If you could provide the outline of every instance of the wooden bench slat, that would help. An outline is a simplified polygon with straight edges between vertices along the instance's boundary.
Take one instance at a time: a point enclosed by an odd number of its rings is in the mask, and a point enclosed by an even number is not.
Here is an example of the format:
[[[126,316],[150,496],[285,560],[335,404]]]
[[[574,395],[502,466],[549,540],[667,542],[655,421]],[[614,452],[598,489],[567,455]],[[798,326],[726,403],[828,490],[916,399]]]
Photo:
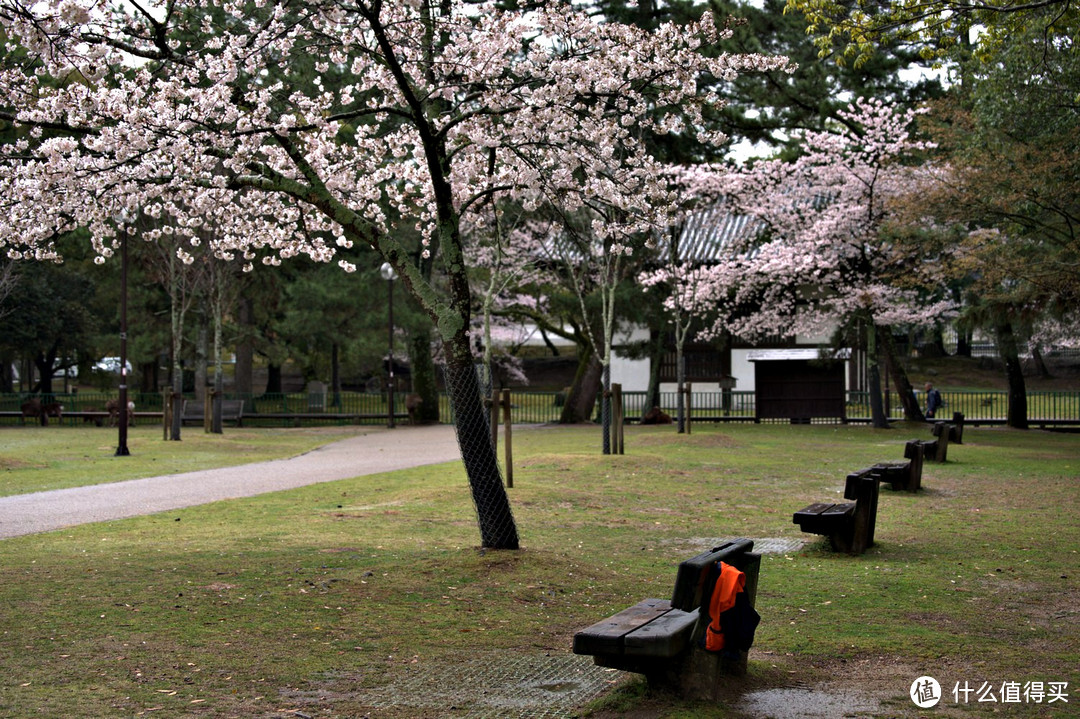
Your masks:
[[[816,503],[795,513],[793,517],[793,523],[798,524],[804,532],[827,535],[846,531],[854,516],[856,507],[856,503]]]
[[[819,515],[830,509],[837,507],[836,503],[814,503],[795,513],[796,516],[814,516]]]
[[[917,465],[914,459],[899,460],[883,462],[873,465],[880,470],[879,476],[881,481],[890,485],[893,490],[900,491],[916,492],[921,486],[921,460]],[[906,449],[905,454],[909,454]]]
[[[663,615],[671,609],[671,601],[662,599],[645,599],[635,605],[577,632],[574,637],[573,646],[574,653],[583,654],[622,654],[624,647],[624,637],[631,632],[645,625]]]
[[[676,609],[671,610],[624,636],[624,651],[625,655],[665,658],[673,657],[685,650],[689,643],[691,634],[699,616],[698,611],[686,612]]]

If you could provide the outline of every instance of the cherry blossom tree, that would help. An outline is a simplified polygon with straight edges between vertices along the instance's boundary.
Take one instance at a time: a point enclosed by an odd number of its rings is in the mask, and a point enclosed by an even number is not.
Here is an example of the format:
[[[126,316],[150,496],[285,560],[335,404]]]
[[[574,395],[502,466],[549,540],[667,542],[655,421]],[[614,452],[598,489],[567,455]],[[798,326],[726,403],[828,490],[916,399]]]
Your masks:
[[[118,234],[112,218],[120,209],[166,216],[174,229],[208,216],[218,229],[214,252],[242,257],[249,268],[302,254],[332,262],[337,247],[366,243],[387,260],[432,321],[443,344],[458,436],[485,547],[516,548],[519,540],[487,430],[470,344],[470,291],[461,233],[462,218],[482,208],[488,196],[511,196],[529,210],[555,200],[565,207],[596,212],[595,233],[611,245],[664,223],[673,199],[658,181],[657,165],[639,138],[646,133],[687,133],[709,143],[722,140],[703,119],[703,109],[723,105],[720,96],[698,83],[703,78],[733,78],[742,72],[786,66],[782,59],[719,53],[715,45],[725,34],[708,12],[696,23],[660,26],[650,31],[598,21],[564,3],[530,3],[529,10],[502,10],[495,3],[440,0],[357,1],[170,0],[155,9],[138,2],[2,0],[0,27],[26,53],[0,69],[0,117],[21,130],[3,149],[1,242],[12,257],[49,257],[58,234],[86,226],[101,257],[111,256]],[[404,225],[420,230],[425,261],[439,262],[442,272],[431,280],[395,231]]]
[[[699,299],[699,291],[709,279],[708,269],[684,257],[680,242],[687,226],[688,214],[669,229],[659,243],[661,252],[660,266],[639,273],[637,279],[641,286],[662,294],[661,304],[672,329],[676,358],[676,385],[677,389],[676,422],[679,433],[684,433],[686,425],[684,348],[695,323],[714,323],[716,319],[713,306]],[[699,200],[706,205],[715,203],[724,172],[713,166],[702,166],[674,172],[674,180],[686,195]],[[708,210],[690,202],[686,212],[700,212]]]
[[[495,213],[492,237],[472,250],[477,256],[476,265],[487,269],[487,285],[479,292],[486,328],[498,291],[503,294],[503,315],[537,316],[538,301],[550,300],[549,292],[567,291],[573,295],[581,338],[589,355],[597,358],[601,372],[601,383],[604,393],[601,406],[602,452],[611,453],[610,420],[610,371],[617,318],[616,302],[620,283],[625,279],[625,259],[634,255],[632,246],[597,237],[593,229],[597,214],[584,209],[574,214],[558,212],[562,208],[552,202],[548,209],[555,209],[554,217],[520,217],[510,231],[515,241],[507,242],[501,237],[508,212]],[[533,294],[515,293],[507,291],[514,285],[533,288]],[[641,245],[645,236],[639,236],[631,240]],[[490,337],[485,336],[485,345],[490,346]]]
[[[599,221],[587,213],[583,222],[581,217],[562,223],[553,224],[547,241],[543,243],[549,260],[558,266],[565,277],[566,284],[574,293],[581,313],[583,334],[600,365],[602,390],[601,407],[602,452],[609,455],[612,451],[611,433],[611,367],[617,318],[616,302],[620,283],[625,279],[625,263],[632,257],[635,247],[629,242],[617,242],[605,233],[595,231]],[[598,300],[599,307],[590,312],[590,298]]]
[[[521,287],[536,284],[544,273],[537,264],[540,246],[531,230],[535,225],[516,204],[506,203],[499,207],[492,197],[489,203],[489,212],[464,218],[463,234],[467,239],[465,250],[466,259],[473,271],[470,276],[474,294],[479,300],[479,337],[474,345],[474,352],[478,352],[481,361],[482,381],[487,391],[494,391],[495,363],[523,382],[526,378],[521,371],[520,361],[506,350],[520,340],[521,325],[510,319],[516,306],[536,307],[535,297],[518,292]]]
[[[764,229],[750,241],[736,245],[724,262],[708,269],[708,280],[697,290],[696,300],[718,308],[721,315],[709,332],[714,335],[725,329],[748,340],[769,335],[822,334],[843,326],[863,326],[866,334],[872,413],[875,426],[886,426],[877,360],[882,329],[894,325],[924,326],[954,312],[929,258],[900,253],[889,237],[890,201],[904,193],[909,172],[903,161],[929,148],[910,133],[915,111],[899,112],[878,99],[855,100],[842,115],[848,127],[837,133],[813,132],[805,134],[803,154],[794,162],[769,160],[713,180],[713,188],[721,188],[737,212],[755,218]],[[909,416],[922,416],[910,395],[905,406]]]

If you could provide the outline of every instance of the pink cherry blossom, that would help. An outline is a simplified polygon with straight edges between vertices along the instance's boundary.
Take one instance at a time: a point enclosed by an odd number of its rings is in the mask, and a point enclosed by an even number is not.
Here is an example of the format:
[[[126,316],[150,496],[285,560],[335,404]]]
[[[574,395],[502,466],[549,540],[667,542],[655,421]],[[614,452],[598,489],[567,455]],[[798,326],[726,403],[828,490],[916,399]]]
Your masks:
[[[898,112],[878,99],[857,100],[840,115],[850,126],[840,133],[807,132],[802,155],[794,162],[767,160],[734,172],[698,167],[683,173],[682,183],[706,199],[722,197],[732,212],[753,218],[760,231],[743,234],[719,263],[685,275],[676,285],[678,295],[668,300],[671,307],[679,302],[700,314],[711,310],[717,317],[705,335],[715,335],[726,330],[749,340],[770,335],[821,335],[856,315],[879,325],[922,325],[936,322],[954,312],[952,302],[916,288],[934,285],[932,258],[897,256],[884,231],[891,218],[889,201],[906,190],[911,177],[904,160],[930,146],[909,134],[914,112]]]
[[[179,245],[191,242],[201,221],[217,228],[210,251],[242,257],[248,270],[303,254],[320,261],[334,261],[342,242],[369,246],[394,266],[403,284],[433,320],[450,364],[465,378],[472,371],[470,286],[461,228],[493,198],[570,215],[591,214],[591,232],[602,246],[619,251],[637,236],[667,225],[677,203],[642,138],[647,133],[681,133],[709,143],[722,140],[705,118],[724,101],[702,83],[760,69],[791,69],[786,59],[719,52],[716,43],[728,33],[707,13],[697,22],[647,30],[600,21],[566,3],[530,3],[528,10],[502,10],[493,2],[387,0],[270,2],[245,0],[178,0],[157,6],[96,0],[7,0],[0,5],[0,25],[10,45],[25,49],[26,60],[0,66],[0,118],[14,125],[15,140],[2,146],[0,245],[12,256],[50,257],[57,235],[85,227],[99,256],[111,256],[120,211],[152,215]],[[493,453],[481,447],[465,459],[475,496],[497,505],[495,521],[480,512],[484,546],[518,546]],[[452,391],[461,444],[468,442],[466,423],[484,413],[474,382]],[[413,260],[411,227],[422,239],[422,256],[436,261],[442,272],[429,274]]]

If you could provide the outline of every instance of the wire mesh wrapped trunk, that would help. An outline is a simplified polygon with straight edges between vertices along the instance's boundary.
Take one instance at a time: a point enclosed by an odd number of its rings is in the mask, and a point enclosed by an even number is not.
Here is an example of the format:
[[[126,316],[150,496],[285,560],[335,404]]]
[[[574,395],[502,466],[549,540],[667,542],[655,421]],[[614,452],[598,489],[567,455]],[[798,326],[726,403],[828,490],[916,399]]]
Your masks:
[[[456,433],[476,509],[483,547],[497,549],[518,549],[519,538],[492,442],[488,414],[484,405],[476,369],[471,360],[463,361],[450,354],[447,360],[446,373],[447,390],[453,407]]]

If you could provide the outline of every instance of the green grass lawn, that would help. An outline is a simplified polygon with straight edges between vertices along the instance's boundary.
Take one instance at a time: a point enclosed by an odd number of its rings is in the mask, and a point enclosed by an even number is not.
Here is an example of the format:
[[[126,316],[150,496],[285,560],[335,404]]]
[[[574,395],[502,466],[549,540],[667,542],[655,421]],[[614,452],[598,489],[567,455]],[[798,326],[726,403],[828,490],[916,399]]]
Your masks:
[[[0,496],[5,496],[235,465],[295,456],[334,440],[380,429],[351,426],[293,429],[266,429],[228,428],[220,435],[206,433],[200,428],[184,428],[181,441],[163,441],[161,426],[141,426],[129,428],[127,443],[131,456],[117,458],[118,429],[54,426],[0,427]]]
[[[669,596],[677,564],[722,537],[807,538],[803,550],[764,556],[757,600],[762,618],[747,677],[729,681],[719,701],[704,705],[648,693],[639,680],[619,681],[600,705],[578,710],[599,717],[744,717],[738,697],[750,690],[812,687],[870,695],[879,702],[879,716],[920,716],[906,694],[916,676],[935,675],[949,696],[934,715],[980,716],[987,705],[956,706],[950,694],[956,682],[1069,682],[1070,704],[997,706],[1007,716],[1064,716],[1080,702],[1080,530],[1077,518],[1080,435],[969,428],[945,465],[926,464],[921,494],[881,492],[876,545],[860,558],[833,554],[819,538],[800,534],[790,514],[808,503],[838,498],[847,472],[902,455],[904,440],[930,435],[925,426],[880,430],[853,426],[695,425],[693,435],[677,435],[670,427],[628,428],[626,456],[600,456],[598,430],[588,426],[514,432],[515,487],[509,490],[524,548],[516,552],[481,552],[467,481],[459,463],[359,478],[144,517],[0,541],[0,717],[397,717],[466,716],[468,707],[433,709],[405,701],[376,707],[371,698],[388,686],[422,687],[482,662],[492,670],[527,657],[566,657],[575,631],[648,596]],[[4,430],[5,491],[54,484],[33,475],[58,471],[37,458],[42,448],[20,445]],[[108,437],[89,429],[54,434],[50,450],[62,455],[85,434],[107,449]],[[296,430],[257,430],[248,441],[281,447]],[[230,432],[200,449],[186,439],[171,449],[210,453],[214,444],[239,440]],[[133,466],[151,466],[149,443],[135,452]]]

